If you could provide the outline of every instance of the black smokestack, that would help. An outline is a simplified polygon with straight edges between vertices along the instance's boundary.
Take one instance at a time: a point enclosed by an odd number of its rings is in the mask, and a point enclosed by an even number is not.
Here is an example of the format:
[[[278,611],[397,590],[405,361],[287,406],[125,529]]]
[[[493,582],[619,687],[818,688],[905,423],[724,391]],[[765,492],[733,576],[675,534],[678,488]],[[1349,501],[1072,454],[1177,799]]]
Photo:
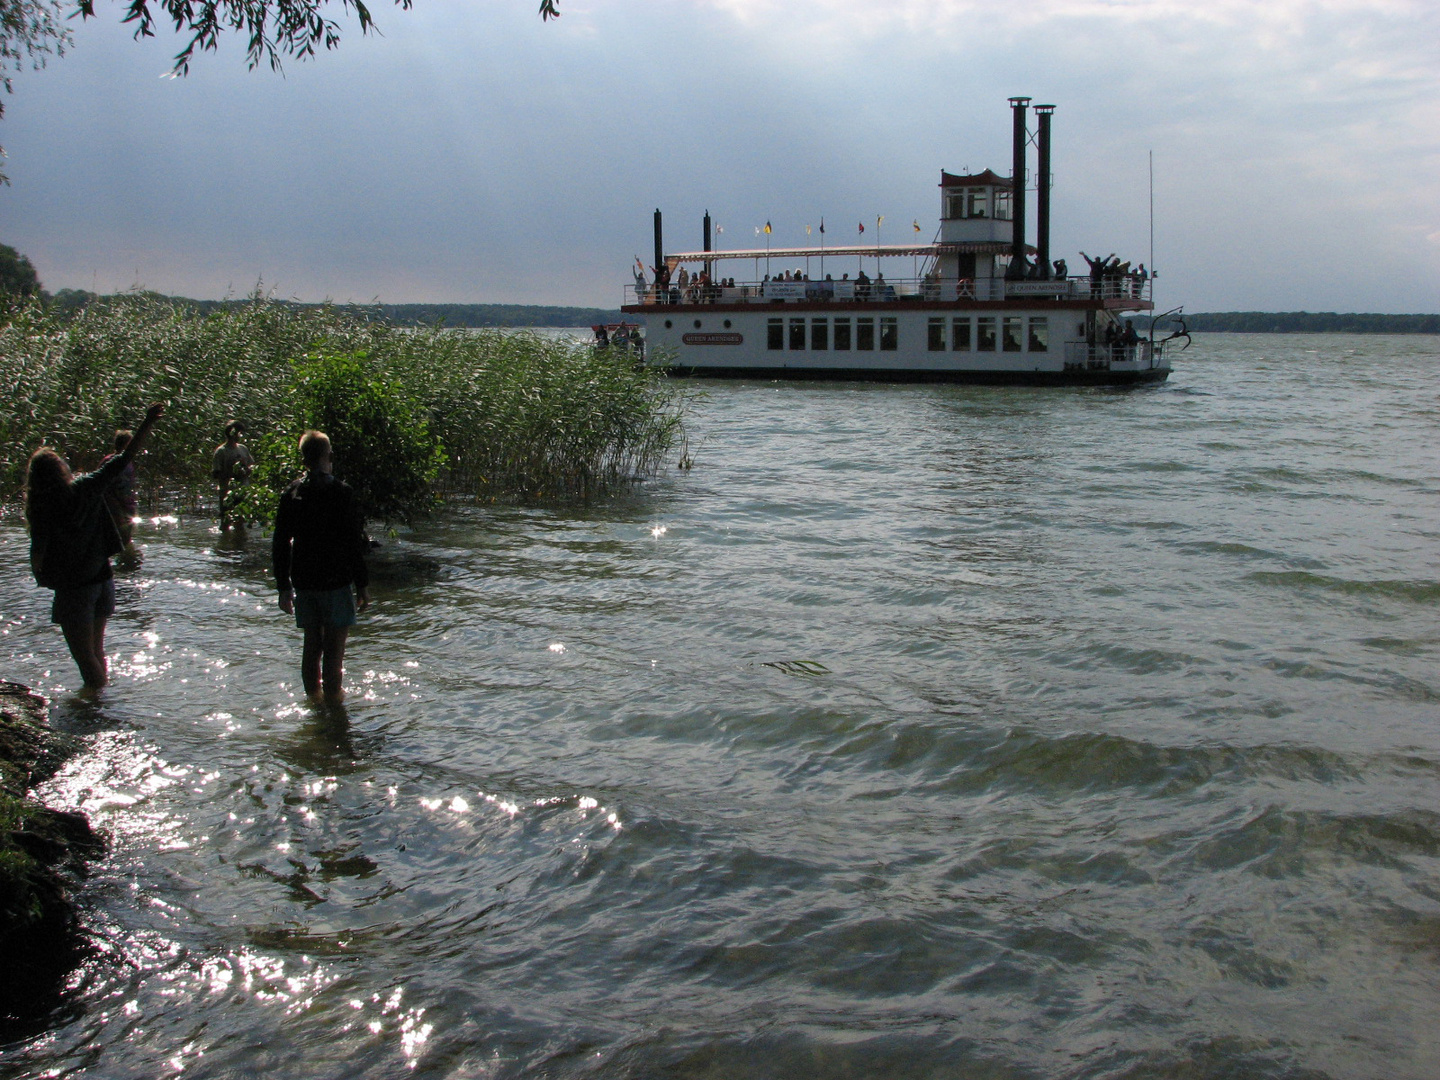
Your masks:
[[[654,269],[657,273],[664,267],[664,260],[662,236],[662,223],[661,212],[658,207],[654,212]]]
[[[703,223],[703,248],[704,252],[708,253],[712,250],[711,231],[711,217],[707,209],[704,216]],[[705,264],[705,270],[707,277],[713,277],[712,264],[710,260],[706,260]]]
[[[1027,266],[1024,241],[1026,226],[1025,203],[1026,145],[1027,140],[1026,113],[1030,97],[1010,97],[1013,113],[1012,209],[1013,215],[1013,226],[1010,267],[1006,275],[1007,279],[1023,279],[1026,275]]]
[[[1050,254],[1050,199],[1051,177],[1051,118],[1055,107],[1051,105],[1036,105],[1035,109],[1038,122],[1037,208],[1037,259],[1042,279],[1049,280],[1052,276]]]

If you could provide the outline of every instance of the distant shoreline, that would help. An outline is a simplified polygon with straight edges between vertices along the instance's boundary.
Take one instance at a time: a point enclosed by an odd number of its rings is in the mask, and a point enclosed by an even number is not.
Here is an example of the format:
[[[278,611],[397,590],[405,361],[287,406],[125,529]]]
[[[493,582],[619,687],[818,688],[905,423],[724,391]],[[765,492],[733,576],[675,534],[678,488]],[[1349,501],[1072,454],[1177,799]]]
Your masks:
[[[546,327],[587,328],[594,325],[618,323],[624,319],[620,310],[550,305],[464,304],[310,303],[270,298],[272,302],[299,309],[331,308],[352,311],[367,318],[380,320],[398,326],[430,326],[438,324],[458,328],[483,328]],[[252,296],[222,300],[203,300],[152,293],[140,293],[153,298],[188,308],[201,315],[254,302]],[[92,302],[108,300],[113,298],[81,290],[61,289],[50,298],[52,303],[65,310],[76,310]]]
[[[577,328],[625,321],[620,310],[549,305],[495,304],[352,304],[322,304],[275,300],[301,309],[327,307],[349,309],[398,326],[440,325],[458,328],[562,327]],[[1440,334],[1440,314],[1316,313],[1303,312],[1209,312],[1183,315],[1185,326],[1191,332],[1414,334]],[[185,306],[202,315],[218,309],[248,303],[253,299],[201,300],[152,294],[158,299]],[[106,297],[80,290],[62,289],[50,299],[61,308],[75,309]],[[1171,318],[1160,325],[1179,327]]]
[[[1191,332],[1276,333],[1431,334],[1440,334],[1440,315],[1309,312],[1223,312],[1185,314],[1183,318],[1187,329]],[[1168,327],[1176,324],[1172,318],[1159,324]]]

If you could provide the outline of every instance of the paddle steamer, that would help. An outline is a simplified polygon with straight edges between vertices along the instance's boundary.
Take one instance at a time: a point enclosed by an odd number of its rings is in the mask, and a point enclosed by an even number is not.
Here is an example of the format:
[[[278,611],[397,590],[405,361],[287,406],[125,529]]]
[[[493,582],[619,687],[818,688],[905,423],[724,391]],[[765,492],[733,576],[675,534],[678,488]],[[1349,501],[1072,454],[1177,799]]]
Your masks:
[[[705,214],[702,251],[664,252],[660,210],[655,211],[653,281],[640,266],[621,310],[645,320],[645,361],[674,373],[713,377],[927,381],[1043,385],[1121,385],[1164,381],[1170,371],[1163,342],[1155,339],[1152,318],[1141,337],[1130,317],[1153,312],[1151,275],[1109,255],[1090,260],[1086,272],[1072,275],[1063,259],[1051,262],[1049,240],[1051,119],[1055,106],[1037,104],[1036,243],[1026,244],[1026,170],[1028,97],[1010,98],[1013,123],[1012,175],[940,173],[941,217],[934,243],[713,251],[710,215]],[[881,260],[911,260],[912,276],[884,278]],[[812,276],[808,270],[760,275],[760,266],[815,266],[824,268]],[[737,280],[732,270],[754,264],[752,280]],[[856,276],[834,271],[859,259]],[[868,258],[878,270],[874,280],[863,272]]]

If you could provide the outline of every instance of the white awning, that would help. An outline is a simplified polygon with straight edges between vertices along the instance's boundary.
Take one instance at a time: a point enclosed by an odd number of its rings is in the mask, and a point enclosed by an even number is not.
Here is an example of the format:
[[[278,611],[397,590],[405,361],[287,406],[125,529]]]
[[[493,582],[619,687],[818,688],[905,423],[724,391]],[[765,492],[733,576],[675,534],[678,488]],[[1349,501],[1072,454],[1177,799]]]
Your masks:
[[[1006,255],[1011,253],[1010,243],[988,242],[961,242],[908,245],[861,245],[845,246],[770,248],[672,253],[665,255],[667,263],[715,261],[725,259],[785,259],[835,257],[872,257],[937,256],[945,254],[981,254]],[[1031,255],[1037,250],[1027,244],[1025,251]]]

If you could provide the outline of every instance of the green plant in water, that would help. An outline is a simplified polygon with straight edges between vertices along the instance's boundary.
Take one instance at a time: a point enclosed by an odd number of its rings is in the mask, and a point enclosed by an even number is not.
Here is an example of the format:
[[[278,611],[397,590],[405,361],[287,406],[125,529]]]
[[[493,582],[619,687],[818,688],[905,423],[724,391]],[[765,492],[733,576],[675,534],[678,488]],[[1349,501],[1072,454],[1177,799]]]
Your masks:
[[[439,438],[432,433],[422,402],[374,367],[365,353],[311,356],[297,373],[301,410],[308,426],[328,434],[336,460],[335,473],[354,489],[363,514],[370,520],[409,522],[430,512],[436,503],[432,485],[447,456]]]

